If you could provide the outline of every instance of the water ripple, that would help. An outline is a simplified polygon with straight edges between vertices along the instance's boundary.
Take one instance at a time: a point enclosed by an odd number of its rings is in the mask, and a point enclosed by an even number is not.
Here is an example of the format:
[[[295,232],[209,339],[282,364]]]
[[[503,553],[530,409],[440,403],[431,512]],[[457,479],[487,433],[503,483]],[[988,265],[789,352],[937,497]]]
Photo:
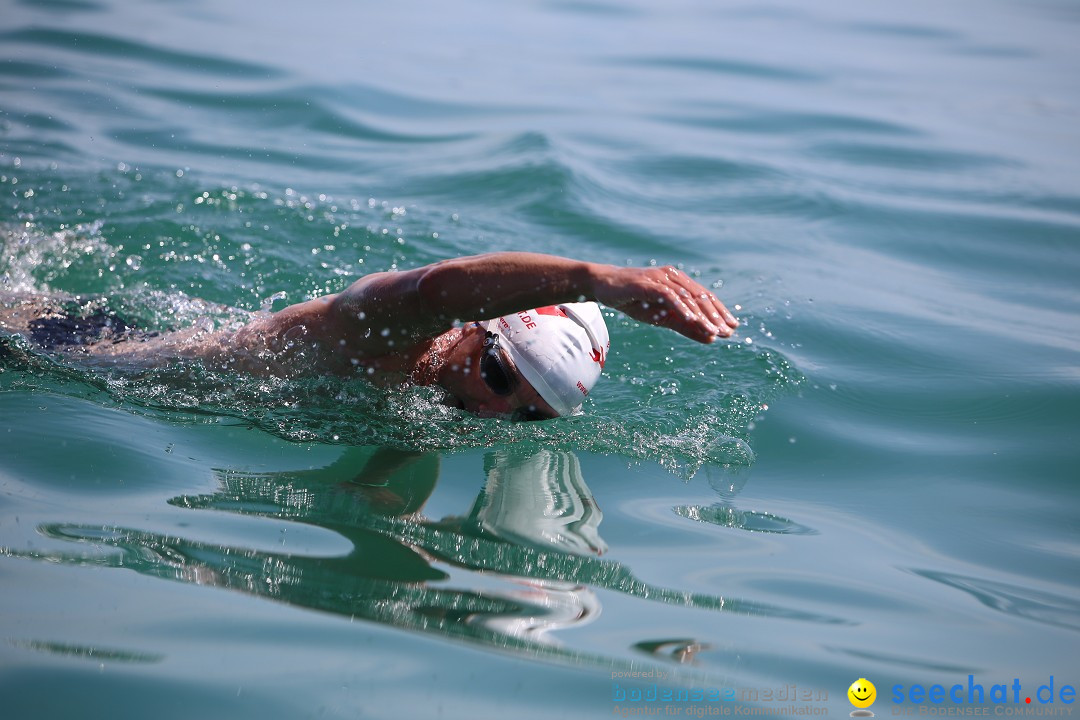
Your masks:
[[[281,76],[281,72],[269,66],[228,59],[215,55],[197,54],[167,49],[123,38],[84,31],[68,31],[44,28],[27,28],[0,33],[0,40],[37,47],[47,47],[97,57],[107,57],[120,59],[126,62],[141,61],[168,68],[178,68],[188,72],[227,76],[246,79],[270,79]]]
[[[559,14],[568,13],[589,16],[612,17],[631,17],[641,15],[640,11],[623,3],[616,3],[602,2],[595,0],[546,0],[545,7]]]
[[[751,135],[774,135],[786,137],[811,136],[835,133],[846,137],[851,134],[859,134],[904,137],[918,137],[925,134],[910,126],[891,121],[868,117],[827,113],[800,112],[781,108],[758,109],[750,110],[740,108],[736,111],[720,115],[714,111],[709,114],[679,115],[661,114],[654,116],[660,120],[696,127],[719,130]],[[702,105],[701,109],[708,109],[708,105]]]
[[[688,71],[713,75],[721,75],[736,76],[760,80],[772,80],[797,83],[815,83],[825,81],[824,75],[804,70],[734,59],[695,57],[657,56],[655,57],[632,57],[610,59],[610,63],[653,69],[675,71]]]
[[[14,60],[9,58],[0,60],[0,76],[8,76],[22,80],[39,79],[52,79],[62,77],[71,77],[68,72],[56,65],[51,65],[44,63],[27,60]]]
[[[905,38],[912,38],[932,40],[954,41],[964,39],[960,33],[929,25],[897,23],[871,22],[849,23],[848,28],[858,33],[867,33],[897,36]]]
[[[899,170],[916,170],[928,172],[965,171],[1014,166],[1016,162],[1007,160],[999,156],[983,153],[965,152],[878,143],[826,142],[809,146],[806,151],[810,155],[854,165]]]
[[[17,0],[20,4],[37,9],[54,10],[65,13],[72,11],[100,11],[104,9],[103,4],[89,0]]]
[[[913,573],[927,579],[967,593],[988,608],[1013,616],[1069,630],[1080,631],[1080,600],[1049,592],[981,578],[925,569],[911,569]]]
[[[242,119],[251,126],[257,127],[259,132],[285,128],[314,131],[347,139],[374,142],[440,142],[463,139],[473,136],[465,133],[420,135],[386,130],[350,117],[345,113],[337,110],[313,88],[299,87],[288,89],[277,88],[272,92],[216,92],[147,87],[139,89],[143,94],[161,98],[176,103],[185,108],[197,108],[220,114],[228,114],[232,120]],[[434,112],[440,108],[417,103],[419,112]],[[373,109],[380,118],[387,112],[387,108],[381,105]],[[333,100],[340,105],[340,97]]]

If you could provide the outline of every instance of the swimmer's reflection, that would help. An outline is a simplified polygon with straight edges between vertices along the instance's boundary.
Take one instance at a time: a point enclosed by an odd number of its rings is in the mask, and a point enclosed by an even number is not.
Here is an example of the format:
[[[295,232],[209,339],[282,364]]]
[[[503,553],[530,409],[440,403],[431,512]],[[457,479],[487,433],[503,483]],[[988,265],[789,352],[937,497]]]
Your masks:
[[[41,528],[47,536],[113,548],[120,553],[76,557],[64,554],[17,553],[45,559],[123,567],[155,576],[236,590],[300,606],[504,648],[585,659],[589,654],[562,649],[550,633],[594,620],[601,610],[594,588],[607,589],[650,600],[714,610],[832,623],[842,620],[755,603],[652,586],[635,577],[624,565],[598,557],[608,549],[598,530],[603,516],[584,480],[578,460],[572,453],[547,449],[494,451],[487,456],[485,485],[467,514],[434,520],[424,516],[424,508],[438,481],[439,455],[353,447],[327,468],[260,475],[236,470],[216,471],[221,487],[213,494],[176,497],[169,502],[180,507],[215,510],[303,523],[331,530],[350,540],[353,549],[345,556],[326,557],[228,546],[124,528],[58,524]]]
[[[486,482],[468,514],[435,520],[424,517],[423,508],[437,485],[440,461],[438,454],[351,448],[329,467],[306,471],[256,475],[234,471],[218,472],[223,490],[213,495],[175,498],[171,503],[187,507],[220,509],[305,522],[332,529],[353,542],[353,553],[338,560],[296,557],[289,559],[294,569],[304,568],[304,583],[332,567],[336,577],[325,578],[330,585],[347,576],[367,578],[375,592],[368,600],[382,602],[378,582],[427,583],[422,592],[397,587],[392,593],[399,603],[395,624],[432,626],[434,617],[458,626],[446,629],[480,639],[513,639],[533,643],[551,644],[550,631],[592,621],[601,611],[595,592],[575,576],[572,557],[560,560],[569,567],[547,574],[536,571],[559,555],[598,556],[608,548],[597,532],[603,516],[582,476],[578,459],[570,453],[541,449],[530,452],[494,451],[485,458]],[[455,567],[485,572],[483,593],[443,589],[430,583],[450,580]],[[305,598],[290,597],[285,600],[307,605]],[[413,593],[419,601],[412,609],[407,606]],[[366,614],[351,606],[350,614]]]

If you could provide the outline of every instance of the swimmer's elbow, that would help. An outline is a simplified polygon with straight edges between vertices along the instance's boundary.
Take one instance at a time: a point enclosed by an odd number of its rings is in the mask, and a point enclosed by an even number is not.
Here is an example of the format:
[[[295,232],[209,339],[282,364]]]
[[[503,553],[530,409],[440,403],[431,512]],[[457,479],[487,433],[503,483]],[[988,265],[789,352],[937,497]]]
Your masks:
[[[376,323],[405,329],[411,334],[427,334],[431,328],[441,323],[439,312],[442,308],[438,300],[441,294],[441,281],[429,278],[433,265],[408,271],[375,273],[359,279],[331,300],[329,314],[342,330],[347,332],[359,326],[369,327]]]
[[[410,290],[419,305],[418,311],[425,316],[445,321],[450,318],[446,311],[452,310],[453,302],[452,289],[460,285],[463,279],[451,260],[434,263],[414,271],[415,277],[411,278],[412,286]]]

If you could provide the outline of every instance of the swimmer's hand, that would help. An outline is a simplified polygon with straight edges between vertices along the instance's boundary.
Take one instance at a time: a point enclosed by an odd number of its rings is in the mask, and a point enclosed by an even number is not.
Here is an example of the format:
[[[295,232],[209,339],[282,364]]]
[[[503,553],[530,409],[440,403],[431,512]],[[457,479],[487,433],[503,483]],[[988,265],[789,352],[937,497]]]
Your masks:
[[[625,268],[614,266],[601,266],[594,269],[594,284],[596,300],[640,321],[671,329],[698,342],[711,343],[718,337],[729,337],[739,325],[738,321],[715,295],[675,267]]]

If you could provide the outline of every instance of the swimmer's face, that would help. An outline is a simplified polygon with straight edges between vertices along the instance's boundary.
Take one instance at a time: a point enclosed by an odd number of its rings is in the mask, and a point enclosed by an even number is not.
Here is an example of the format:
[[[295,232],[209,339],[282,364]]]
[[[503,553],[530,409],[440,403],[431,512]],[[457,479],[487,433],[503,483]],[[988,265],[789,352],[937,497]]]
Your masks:
[[[458,407],[483,417],[508,417],[519,420],[539,420],[557,417],[557,413],[520,374],[507,354],[489,340],[485,346],[485,332],[471,329],[471,336],[459,345],[446,361],[447,366],[440,375],[440,384],[451,396]]]

